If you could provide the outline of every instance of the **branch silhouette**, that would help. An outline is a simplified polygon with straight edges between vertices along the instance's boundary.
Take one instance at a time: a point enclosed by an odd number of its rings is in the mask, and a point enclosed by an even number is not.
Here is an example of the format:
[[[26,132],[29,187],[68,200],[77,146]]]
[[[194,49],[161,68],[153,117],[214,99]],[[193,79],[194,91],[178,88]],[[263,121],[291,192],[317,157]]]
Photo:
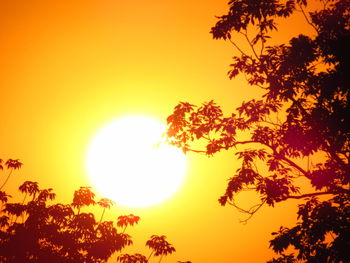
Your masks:
[[[212,38],[227,40],[236,48],[228,75],[230,79],[243,75],[249,85],[263,92],[259,99],[244,101],[232,114],[225,116],[221,108],[213,101],[205,102],[198,106],[185,102],[180,102],[168,118],[168,141],[187,153],[192,152],[212,156],[223,150],[234,150],[241,165],[229,179],[224,194],[218,199],[221,205],[229,204],[249,217],[241,221],[245,223],[265,205],[274,207],[276,203],[281,203],[291,199],[299,200],[296,226],[289,228],[282,227],[274,236],[269,245],[279,256],[268,262],[350,262],[349,253],[343,248],[350,247],[349,232],[350,210],[349,197],[350,167],[350,99],[349,92],[350,44],[350,0],[327,1],[319,9],[308,11],[315,1],[300,0],[278,1],[261,1],[237,0],[228,2],[228,13],[218,17],[217,23],[211,29]],[[306,26],[312,26],[315,31],[314,35],[297,35],[277,46],[271,37],[278,33],[279,23],[283,23],[297,12],[302,12]],[[237,196],[246,191],[255,192],[257,199],[256,204],[249,208],[243,208],[236,203]],[[298,181],[301,177],[311,186],[312,190],[300,186]],[[249,49],[243,51],[237,43],[246,42]],[[295,254],[285,254],[289,246],[294,248]],[[195,145],[205,145],[203,149],[196,149]]]

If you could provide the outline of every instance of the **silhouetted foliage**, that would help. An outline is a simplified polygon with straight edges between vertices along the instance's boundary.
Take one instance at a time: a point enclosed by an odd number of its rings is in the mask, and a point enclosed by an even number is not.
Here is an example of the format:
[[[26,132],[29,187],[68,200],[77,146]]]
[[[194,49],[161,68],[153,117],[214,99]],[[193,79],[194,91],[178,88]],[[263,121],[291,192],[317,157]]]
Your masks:
[[[148,261],[146,257],[144,255],[136,253],[136,254],[131,255],[127,254],[123,254],[119,256],[118,255],[117,261],[121,262],[122,263],[147,263]]]
[[[97,202],[98,205],[102,207],[103,207],[103,210],[100,220],[101,223],[106,209],[107,208],[109,209],[114,203],[113,201],[107,198],[102,198],[101,200]]]
[[[1,191],[3,188],[7,183],[13,171],[18,169],[21,168],[22,164],[19,160],[20,159],[8,159],[5,163],[5,167],[7,168],[8,172],[7,176],[4,182],[1,184],[0,189]],[[3,161],[1,158],[0,161],[0,170],[4,170]]]
[[[124,233],[126,229],[129,225],[132,226],[135,224],[137,224],[140,219],[140,217],[132,214],[128,215],[120,216],[118,217],[117,226],[122,227],[123,227],[123,231]]]
[[[159,263],[160,263],[163,257],[174,252],[175,252],[175,248],[167,241],[166,240],[166,236],[162,235],[163,236],[152,235],[148,241],[146,242],[146,246],[148,246],[152,251],[148,259],[148,262],[152,255],[156,256],[160,256],[160,258]]]
[[[147,259],[144,255],[138,254],[131,255],[129,254],[123,254],[119,256],[118,256],[117,260],[121,262],[122,263],[148,263],[152,257],[152,256],[156,257],[159,256],[159,263],[162,261],[163,257],[171,254],[175,252],[176,251],[172,244],[171,244],[166,240],[166,236],[162,235],[163,236],[154,235],[153,234],[147,242],[146,241],[146,246],[150,248],[152,250],[150,254]],[[135,218],[135,216],[131,215],[124,217],[127,218]],[[119,219],[121,218],[120,216]]]
[[[119,232],[112,221],[96,222],[94,214],[90,213],[80,213],[80,209],[84,206],[89,206],[95,204],[93,191],[86,187],[82,187],[74,193],[74,199],[72,204],[51,204],[50,201],[54,200],[55,196],[51,189],[39,189],[38,183],[26,181],[18,189],[31,199],[25,203],[25,197],[22,203],[10,203],[8,198],[3,198],[4,195],[2,191],[1,197],[2,207],[0,219],[0,262],[107,262],[107,260],[114,252],[119,251],[126,246],[131,245],[132,243],[129,235]],[[78,211],[74,212],[75,207]]]
[[[21,263],[25,262],[40,263],[71,263],[75,262],[90,263],[102,263],[107,261],[113,253],[120,251],[127,246],[132,245],[131,236],[125,233],[126,227],[138,224],[140,217],[131,214],[118,217],[116,222],[103,220],[106,208],[110,208],[114,202],[104,197],[96,203],[95,196],[90,187],[82,187],[74,193],[73,202],[69,204],[53,203],[56,196],[51,189],[40,189],[38,182],[25,181],[18,189],[24,196],[22,203],[10,202],[12,196],[0,190],[0,263]],[[160,256],[159,263],[164,256],[174,252],[175,248],[165,240],[165,236],[152,236],[146,245],[153,250],[151,255]],[[151,262],[144,255],[137,253],[133,255],[122,254],[117,257],[117,261],[124,263],[144,263]],[[19,169],[22,164],[16,159],[6,162],[6,168],[9,172],[3,186],[8,182],[8,175],[15,169]],[[96,221],[94,213],[88,212],[81,212],[96,204],[100,206],[103,210],[99,221]]]
[[[167,120],[169,141],[186,151],[200,152],[210,156],[222,150],[235,149],[237,158],[242,162],[241,166],[229,180],[226,190],[219,200],[221,205],[231,205],[247,215],[246,221],[264,205],[273,206],[277,203],[291,199],[300,199],[297,224],[292,228],[281,227],[269,244],[280,257],[269,262],[294,262],[298,260],[309,262],[350,262],[350,208],[349,204],[350,140],[350,4],[350,0],[326,1],[319,1],[320,9],[307,13],[308,4],[306,0],[270,1],[230,0],[228,14],[218,17],[218,21],[211,31],[214,39],[228,40],[235,48],[237,52],[233,59],[229,73],[231,79],[242,73],[249,84],[263,91],[263,97],[244,102],[230,116],[224,116],[221,108],[212,101],[196,106],[186,102],[179,103]],[[296,12],[303,14],[306,23],[314,33],[308,36],[301,34],[280,45],[270,45],[271,32],[278,29],[277,21],[283,21]],[[236,196],[243,191],[253,191],[258,194],[259,202],[251,208],[242,208],[236,202]],[[193,142],[198,140],[205,141],[205,149],[192,149]],[[305,183],[300,183],[301,179],[310,183],[312,192],[307,192]],[[291,245],[298,254],[284,254]],[[239,44],[242,37],[248,48]]]

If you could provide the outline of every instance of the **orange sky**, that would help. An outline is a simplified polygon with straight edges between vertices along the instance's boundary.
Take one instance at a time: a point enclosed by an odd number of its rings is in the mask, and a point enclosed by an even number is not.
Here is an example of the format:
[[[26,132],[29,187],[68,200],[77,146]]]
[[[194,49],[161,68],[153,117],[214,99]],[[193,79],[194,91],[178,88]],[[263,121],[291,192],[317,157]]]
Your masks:
[[[129,1],[125,0],[73,1],[69,0],[37,1],[17,0],[0,2],[0,78],[1,100],[0,159],[19,158],[25,164],[7,188],[16,187],[25,180],[38,181],[43,188],[52,187],[58,195],[57,201],[70,202],[74,190],[89,184],[84,165],[86,151],[91,138],[102,125],[125,114],[137,113],[148,114],[164,121],[178,101],[188,101],[195,104],[214,99],[228,112],[254,95],[251,88],[242,89],[246,84],[240,79],[231,82],[226,76],[234,49],[226,42],[213,40],[209,32],[216,20],[214,16],[224,14],[227,8],[226,0],[196,1],[143,0]],[[203,156],[188,154],[189,165],[186,180],[177,194],[162,204],[149,208],[131,210],[115,206],[109,213],[111,220],[119,215],[132,212],[142,217],[140,223],[132,232],[135,244],[128,252],[150,253],[144,247],[145,240],[152,234],[165,234],[178,251],[163,262],[175,262],[179,260],[190,260],[194,263],[218,262],[225,263],[263,262],[271,258],[272,252],[267,248],[271,232],[295,219],[295,206],[271,208],[265,208],[245,225],[238,223],[244,217],[229,207],[220,207],[217,199],[224,192],[227,180],[240,165],[233,160],[233,151],[208,159]],[[295,23],[287,32],[301,30]]]

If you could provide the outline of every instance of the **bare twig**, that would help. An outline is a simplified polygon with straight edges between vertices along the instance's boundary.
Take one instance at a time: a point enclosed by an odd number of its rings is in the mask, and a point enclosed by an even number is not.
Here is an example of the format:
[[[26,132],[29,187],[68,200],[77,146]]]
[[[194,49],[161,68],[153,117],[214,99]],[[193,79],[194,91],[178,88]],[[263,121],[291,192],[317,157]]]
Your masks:
[[[229,40],[234,46],[242,55],[246,56],[246,53],[233,41],[232,40],[230,37]]]
[[[298,4],[299,7],[302,12],[303,15],[307,23],[314,28],[314,29],[319,35],[319,31],[316,26],[312,23],[311,23],[306,14],[302,6],[303,5]]]
[[[260,59],[255,50],[254,46],[251,42],[248,36],[247,30],[245,30],[245,33],[239,32],[244,36],[245,36],[246,39],[254,54],[256,58],[260,61]]]
[[[240,223],[246,224],[259,209],[265,204],[266,200],[265,200],[261,203],[255,205],[251,207],[247,210],[240,207],[236,205],[234,201],[232,200],[228,202],[228,203],[236,208],[239,212],[244,213],[249,215],[246,219],[240,220]]]

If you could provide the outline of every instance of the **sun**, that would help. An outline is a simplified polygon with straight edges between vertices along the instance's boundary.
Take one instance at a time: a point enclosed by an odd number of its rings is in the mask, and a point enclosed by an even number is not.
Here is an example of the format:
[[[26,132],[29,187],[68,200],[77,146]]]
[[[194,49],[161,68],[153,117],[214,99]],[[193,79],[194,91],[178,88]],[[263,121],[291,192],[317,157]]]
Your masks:
[[[166,129],[166,125],[156,119],[144,116],[129,116],[117,119],[107,124],[99,130],[92,140],[87,153],[87,171],[92,184],[101,194],[117,203],[118,205],[130,207],[141,207],[154,205],[161,202],[174,194],[180,186],[185,176],[186,170],[186,160],[185,156],[181,150],[165,143],[162,137]]]

